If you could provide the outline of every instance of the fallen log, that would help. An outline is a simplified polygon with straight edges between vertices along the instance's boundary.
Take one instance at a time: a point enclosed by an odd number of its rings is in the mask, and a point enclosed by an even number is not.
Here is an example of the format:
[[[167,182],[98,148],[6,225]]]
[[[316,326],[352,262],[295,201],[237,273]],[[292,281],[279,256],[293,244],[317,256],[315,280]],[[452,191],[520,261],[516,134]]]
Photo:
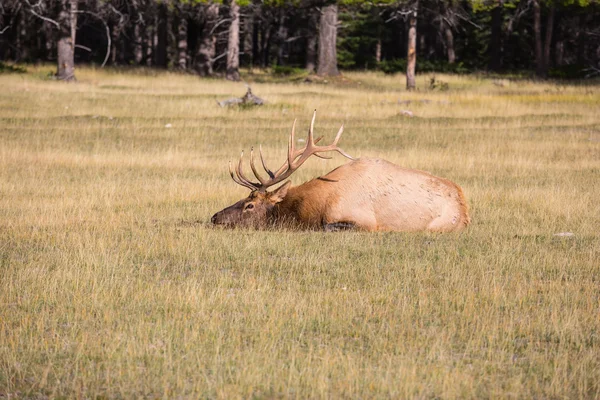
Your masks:
[[[253,94],[251,90],[251,87],[247,85],[247,92],[243,97],[239,98],[232,98],[220,101],[217,101],[220,107],[227,107],[235,105],[242,105],[259,106],[264,104],[264,100],[261,98]]]

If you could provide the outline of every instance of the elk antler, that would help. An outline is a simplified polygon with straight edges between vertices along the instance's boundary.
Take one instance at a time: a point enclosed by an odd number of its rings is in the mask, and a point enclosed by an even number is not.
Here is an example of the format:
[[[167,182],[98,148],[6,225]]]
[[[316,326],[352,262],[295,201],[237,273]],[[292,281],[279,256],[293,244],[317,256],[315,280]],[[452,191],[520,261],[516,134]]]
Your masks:
[[[343,131],[343,124],[340,128],[332,144],[325,146],[317,146],[316,144],[320,142],[322,137],[314,139],[313,134],[316,113],[315,109],[308,133],[308,137],[306,146],[298,150],[295,147],[295,132],[296,120],[294,120],[291,133],[288,142],[288,149],[287,160],[274,172],[267,167],[263,157],[262,148],[259,146],[259,152],[262,165],[269,177],[268,179],[263,178],[258,172],[255,166],[253,148],[250,153],[250,165],[254,176],[258,179],[259,183],[252,182],[244,176],[242,169],[243,151],[235,171],[235,175],[230,163],[229,162],[230,175],[235,182],[254,191],[254,190],[265,192],[267,188],[281,182],[286,179],[296,171],[310,156],[314,155],[321,158],[332,158],[318,154],[324,152],[335,151],[352,160],[354,159],[337,145]]]

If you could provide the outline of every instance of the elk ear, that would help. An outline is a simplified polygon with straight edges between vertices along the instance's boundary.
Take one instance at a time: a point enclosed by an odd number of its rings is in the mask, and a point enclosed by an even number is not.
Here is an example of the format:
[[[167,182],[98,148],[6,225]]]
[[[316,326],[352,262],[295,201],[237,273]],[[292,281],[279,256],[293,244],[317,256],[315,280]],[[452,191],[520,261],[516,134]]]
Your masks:
[[[282,201],[285,197],[291,185],[291,181],[288,181],[283,185],[270,194],[269,198],[272,203],[276,204]]]

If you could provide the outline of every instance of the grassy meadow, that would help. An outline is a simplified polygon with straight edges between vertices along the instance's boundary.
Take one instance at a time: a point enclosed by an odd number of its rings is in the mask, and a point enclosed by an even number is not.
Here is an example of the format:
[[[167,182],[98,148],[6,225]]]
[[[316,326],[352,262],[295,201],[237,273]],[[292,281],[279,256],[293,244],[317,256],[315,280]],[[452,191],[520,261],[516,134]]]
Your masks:
[[[449,84],[449,91],[428,91],[430,74],[418,76],[419,91],[407,94],[403,77],[369,73],[345,73],[344,79],[296,84],[253,75],[252,91],[269,103],[254,109],[222,109],[215,101],[244,94],[243,84],[166,73],[78,68],[75,85],[46,80],[48,67],[28,67],[28,74],[0,74],[0,399],[37,398],[600,398],[600,85],[540,83],[517,79],[497,86],[492,79],[438,75]],[[330,142],[343,122],[346,128],[339,145],[355,157],[380,157],[404,166],[426,170],[461,184],[469,202],[473,224],[461,234],[270,231],[226,230],[209,226],[212,214],[249,194],[229,178],[227,163],[260,143],[271,166],[282,164],[293,118],[304,133],[316,108],[315,134]],[[291,178],[295,185],[323,174],[347,161],[338,154],[330,160],[311,159]]]

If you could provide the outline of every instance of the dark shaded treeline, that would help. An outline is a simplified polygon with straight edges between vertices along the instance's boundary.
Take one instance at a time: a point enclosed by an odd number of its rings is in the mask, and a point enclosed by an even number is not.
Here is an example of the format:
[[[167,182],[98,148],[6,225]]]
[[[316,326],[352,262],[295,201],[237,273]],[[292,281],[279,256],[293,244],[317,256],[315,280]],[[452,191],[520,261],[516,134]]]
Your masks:
[[[362,69],[379,68],[391,72],[406,70],[409,89],[415,58],[417,71],[432,70],[458,72],[479,69],[498,71],[530,70],[540,77],[584,77],[600,74],[600,7],[597,1],[581,0],[481,0],[477,1],[421,0],[369,2],[364,0],[329,2],[312,0],[268,1],[229,0],[221,3],[189,0],[3,0],[0,4],[0,59],[20,62],[57,61],[57,77],[64,80],[74,79],[74,64],[93,63],[105,65],[140,65],[189,71],[203,76],[218,75],[238,81],[240,67],[274,67],[283,74],[299,67],[325,76],[338,74],[338,69]]]

